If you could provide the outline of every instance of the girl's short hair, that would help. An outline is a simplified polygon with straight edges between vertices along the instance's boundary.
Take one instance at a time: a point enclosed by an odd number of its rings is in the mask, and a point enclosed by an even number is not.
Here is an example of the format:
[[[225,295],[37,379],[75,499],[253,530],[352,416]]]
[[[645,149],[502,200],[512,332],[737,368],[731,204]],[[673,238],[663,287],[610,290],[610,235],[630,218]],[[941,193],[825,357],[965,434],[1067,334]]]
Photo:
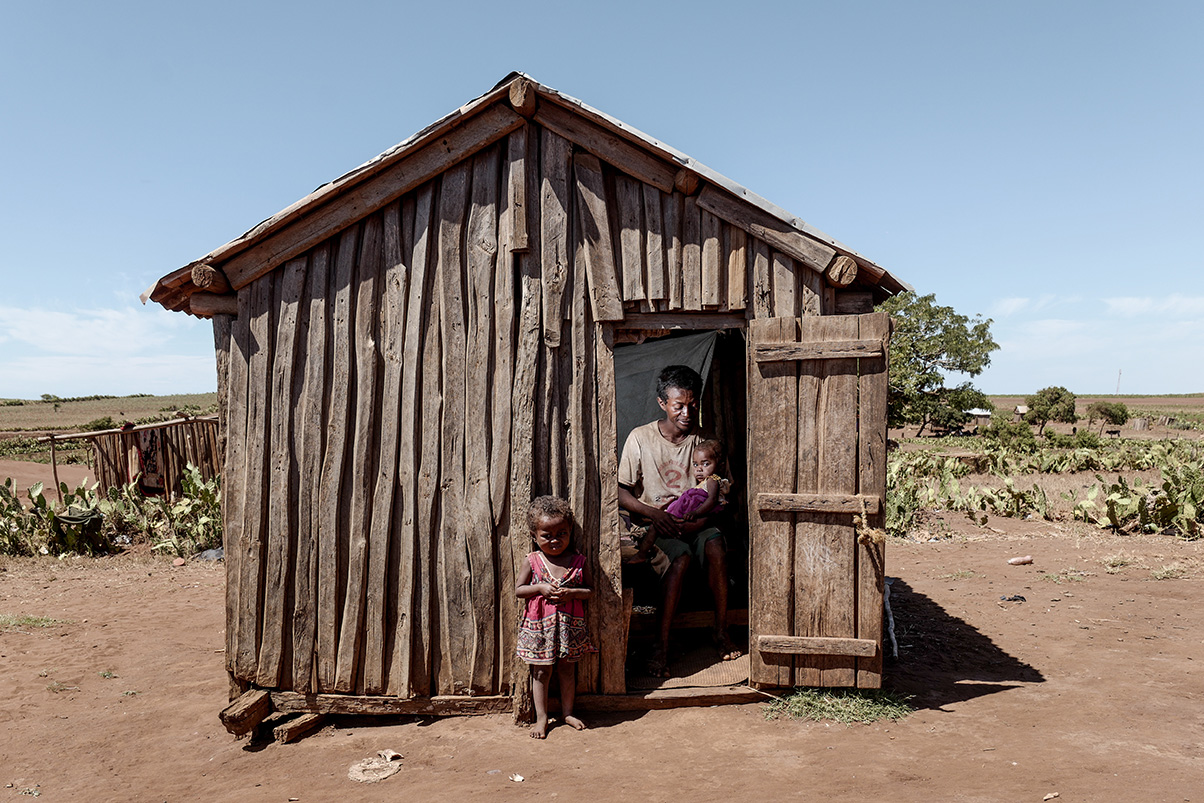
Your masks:
[[[560,497],[545,495],[536,498],[531,502],[527,512],[527,522],[529,531],[533,534],[540,519],[545,518],[563,518],[572,526],[575,520],[572,509],[569,503]]]
[[[717,469],[722,470],[726,457],[723,445],[718,439],[706,439],[697,444],[694,451],[704,450],[711,454],[714,459]]]

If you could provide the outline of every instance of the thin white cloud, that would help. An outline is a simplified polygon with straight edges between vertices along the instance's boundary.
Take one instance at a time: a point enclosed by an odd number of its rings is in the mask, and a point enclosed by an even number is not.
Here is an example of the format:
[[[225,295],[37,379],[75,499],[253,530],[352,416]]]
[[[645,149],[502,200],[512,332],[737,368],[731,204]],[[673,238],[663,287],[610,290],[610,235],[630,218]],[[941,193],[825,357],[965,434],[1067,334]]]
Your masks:
[[[1038,298],[1020,297],[1007,297],[999,299],[993,304],[988,315],[992,319],[1012,317],[1022,314],[1034,314],[1057,305],[1071,305],[1077,302],[1077,298],[1060,298],[1052,294],[1044,294]]]
[[[217,387],[211,327],[205,322],[160,309],[127,308],[71,310],[25,309],[0,306],[0,398],[37,398],[47,393],[63,397],[94,395],[162,394],[212,391]]]
[[[1103,298],[1108,314],[1125,318],[1156,316],[1163,318],[1197,318],[1204,317],[1204,296],[1186,296],[1175,294],[1169,296],[1147,297],[1117,297]]]

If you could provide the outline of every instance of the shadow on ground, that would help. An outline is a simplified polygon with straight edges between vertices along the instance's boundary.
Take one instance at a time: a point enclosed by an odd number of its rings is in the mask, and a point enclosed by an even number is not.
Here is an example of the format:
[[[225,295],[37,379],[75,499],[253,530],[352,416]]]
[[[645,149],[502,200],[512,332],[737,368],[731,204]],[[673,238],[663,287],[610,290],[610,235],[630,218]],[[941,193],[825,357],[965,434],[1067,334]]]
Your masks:
[[[914,590],[902,579],[895,579],[891,587],[890,600],[898,646],[898,659],[889,660],[886,675],[888,688],[913,696],[912,704],[919,708],[941,709],[946,705],[1016,688],[1021,684],[1044,682],[1045,678],[1039,670],[1004,651],[974,626],[949,613],[932,599]]]

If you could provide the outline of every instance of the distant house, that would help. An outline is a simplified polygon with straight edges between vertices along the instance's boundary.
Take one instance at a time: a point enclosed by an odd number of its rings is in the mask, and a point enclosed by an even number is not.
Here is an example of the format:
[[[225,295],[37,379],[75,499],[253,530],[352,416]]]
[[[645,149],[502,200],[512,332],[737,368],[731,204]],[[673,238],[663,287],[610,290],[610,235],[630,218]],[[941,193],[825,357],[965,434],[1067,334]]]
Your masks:
[[[1014,410],[1013,422],[1019,422],[1023,421],[1029,410],[1028,406],[1024,405],[1017,405]]]
[[[965,411],[970,418],[965,425],[971,427],[985,426],[989,425],[992,417],[993,411],[980,408]]]

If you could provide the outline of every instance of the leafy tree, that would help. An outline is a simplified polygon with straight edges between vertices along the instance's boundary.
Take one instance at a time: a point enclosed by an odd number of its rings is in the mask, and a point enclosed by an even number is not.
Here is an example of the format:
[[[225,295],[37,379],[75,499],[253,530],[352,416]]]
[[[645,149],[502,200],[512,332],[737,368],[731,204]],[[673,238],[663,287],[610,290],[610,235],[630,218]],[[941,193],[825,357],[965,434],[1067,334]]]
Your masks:
[[[994,416],[990,425],[979,430],[979,435],[988,441],[1008,451],[1024,453],[1031,453],[1036,451],[1038,443],[1031,427],[1023,422],[1015,422],[1007,420],[1000,416]]]
[[[1026,397],[1025,402],[1029,409],[1025,416],[1025,422],[1038,425],[1038,434],[1043,433],[1046,424],[1052,421],[1056,422],[1073,423],[1078,420],[1075,410],[1076,396],[1062,386],[1050,386],[1039,391],[1035,395]]]
[[[1125,404],[1118,402],[1097,401],[1089,405],[1086,411],[1088,419],[1088,426],[1092,425],[1097,418],[1105,423],[1115,426],[1120,426],[1126,423],[1130,417],[1129,410]]]
[[[972,319],[957,313],[953,308],[936,304],[935,295],[916,296],[912,293],[903,293],[884,302],[879,309],[892,315],[895,324],[891,339],[888,420],[890,426],[897,427],[906,423],[919,424],[921,434],[928,425],[961,426],[968,418],[964,411],[977,407],[993,409],[988,399],[968,382],[949,388],[944,385],[948,373],[977,376],[989,365],[991,352],[998,348],[989,331],[991,320],[976,316]]]

